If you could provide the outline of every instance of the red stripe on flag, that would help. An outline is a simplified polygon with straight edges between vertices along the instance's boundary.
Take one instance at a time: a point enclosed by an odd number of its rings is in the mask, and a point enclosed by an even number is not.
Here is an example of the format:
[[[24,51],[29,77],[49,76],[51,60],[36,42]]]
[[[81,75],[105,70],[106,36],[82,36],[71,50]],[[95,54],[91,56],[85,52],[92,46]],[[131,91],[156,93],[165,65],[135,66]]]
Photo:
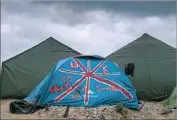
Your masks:
[[[101,65],[106,61],[104,60],[98,64],[92,71],[91,73],[93,74],[94,72],[98,70]]]
[[[74,59],[77,63],[77,65],[78,63],[80,67],[84,72],[88,72],[87,71],[80,61],[78,59],[74,58]]]
[[[79,86],[86,77],[84,76],[79,80],[71,87],[59,96],[55,99],[56,102],[61,100],[62,99],[74,90]]]
[[[131,94],[126,90],[120,86],[111,81],[108,80],[94,75],[91,76],[96,80],[100,82],[102,82],[111,86],[115,87],[115,88],[120,90],[127,98],[132,99],[133,98]]]

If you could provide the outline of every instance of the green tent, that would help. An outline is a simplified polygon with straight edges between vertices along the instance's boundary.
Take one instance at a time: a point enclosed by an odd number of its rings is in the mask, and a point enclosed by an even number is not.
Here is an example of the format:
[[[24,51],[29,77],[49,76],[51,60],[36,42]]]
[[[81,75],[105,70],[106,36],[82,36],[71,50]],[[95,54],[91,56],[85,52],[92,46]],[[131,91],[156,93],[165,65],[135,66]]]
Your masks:
[[[166,108],[171,109],[176,108],[177,106],[177,87],[175,87],[173,91],[169,97],[169,98],[163,101],[164,104]]]
[[[176,85],[176,48],[174,48],[146,33],[145,32],[142,36],[120,49],[114,52],[107,57],[107,58],[112,60],[118,64],[119,64],[121,68],[125,70],[126,67],[128,63],[134,63],[135,65],[134,71],[134,75],[129,77],[133,84],[136,90],[138,98],[141,100],[162,100],[168,97],[171,93],[173,89]]]
[[[1,85],[0,90],[1,88],[0,98],[22,98],[28,95],[35,86],[40,83],[40,82],[51,70],[58,60],[80,54],[78,52],[59,42],[50,36],[48,39],[35,46],[30,49],[7,60],[3,62],[2,63],[1,75],[0,84]]]

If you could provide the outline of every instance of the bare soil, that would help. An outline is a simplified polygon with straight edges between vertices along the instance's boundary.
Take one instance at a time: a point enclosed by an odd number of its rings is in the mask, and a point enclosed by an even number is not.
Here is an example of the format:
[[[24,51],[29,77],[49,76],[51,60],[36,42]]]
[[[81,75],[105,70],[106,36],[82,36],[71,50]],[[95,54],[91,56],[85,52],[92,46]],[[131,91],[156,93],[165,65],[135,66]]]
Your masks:
[[[116,112],[115,106],[98,107],[94,108],[74,107],[70,107],[68,116],[66,117],[68,118],[63,118],[63,115],[66,109],[66,107],[53,106],[48,108],[47,110],[45,109],[40,110],[32,114],[14,114],[10,113],[9,109],[9,105],[12,100],[1,100],[1,119],[177,119],[177,111],[175,110],[174,112],[163,115],[161,115],[162,112],[164,108],[162,104],[161,103],[145,102],[145,104],[141,110],[141,111],[132,110],[128,109],[125,109],[125,113],[124,114]]]

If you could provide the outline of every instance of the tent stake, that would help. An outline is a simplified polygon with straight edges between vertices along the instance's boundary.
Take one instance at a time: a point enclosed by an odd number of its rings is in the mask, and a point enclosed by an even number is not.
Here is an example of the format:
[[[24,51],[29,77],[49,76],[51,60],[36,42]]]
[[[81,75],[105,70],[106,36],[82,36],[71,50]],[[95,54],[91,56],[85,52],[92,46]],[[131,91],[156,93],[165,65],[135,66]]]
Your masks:
[[[63,115],[64,119],[65,118],[67,117],[69,112],[69,107],[71,106],[67,106],[64,114]]]

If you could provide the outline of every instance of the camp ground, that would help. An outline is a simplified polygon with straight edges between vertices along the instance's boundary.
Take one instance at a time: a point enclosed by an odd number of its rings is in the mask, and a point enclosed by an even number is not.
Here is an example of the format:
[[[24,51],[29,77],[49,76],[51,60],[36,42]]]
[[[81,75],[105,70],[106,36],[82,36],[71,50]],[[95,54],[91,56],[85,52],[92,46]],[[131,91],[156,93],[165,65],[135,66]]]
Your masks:
[[[2,71],[4,68],[5,72],[1,80],[1,98],[5,99],[10,98],[15,99],[8,102],[8,110],[2,113],[7,115],[7,111],[13,113],[12,117],[21,114],[22,114],[22,118],[33,116],[33,118],[42,118],[46,119],[53,118],[57,119],[68,118],[89,119],[98,118],[105,119],[109,118],[113,119],[132,118],[130,119],[154,118],[158,117],[164,119],[171,118],[175,118],[174,113],[173,116],[164,116],[170,112],[173,112],[176,107],[176,93],[175,89],[176,83],[176,49],[169,46],[157,39],[146,33],[141,36],[141,37],[105,58],[97,55],[83,55],[65,46],[60,50],[60,46],[55,45],[54,49],[60,51],[62,56],[64,53],[69,53],[61,58],[54,52],[48,54],[54,54],[55,58],[51,60],[51,63],[47,66],[45,71],[45,64],[43,63],[38,70],[39,74],[41,69],[41,77],[32,76],[33,71],[32,67],[29,67],[31,71],[29,75],[27,75],[27,79],[24,78],[27,73],[27,67],[18,71],[19,68],[17,66],[21,67],[21,62],[24,66],[27,60],[21,55],[25,55],[27,53],[14,57],[19,59],[9,64],[3,64]],[[30,81],[31,77],[40,78],[34,83],[27,83],[33,85],[27,89],[24,85],[26,84],[25,80]],[[16,84],[16,89],[12,90],[7,88],[8,85],[14,87],[14,89]],[[42,54],[41,51],[35,53],[35,56]],[[49,38],[54,42],[59,43],[52,38]],[[17,83],[23,81],[21,82],[18,88]],[[168,108],[164,112],[163,108]],[[21,77],[24,79],[17,80]],[[67,48],[66,52],[63,48]],[[46,58],[44,56],[39,59]],[[31,64],[35,61],[31,60]],[[14,81],[18,82],[15,84],[14,85]],[[152,53],[156,54],[154,57]],[[49,60],[44,62],[50,62]],[[14,75],[12,74],[14,69]]]

